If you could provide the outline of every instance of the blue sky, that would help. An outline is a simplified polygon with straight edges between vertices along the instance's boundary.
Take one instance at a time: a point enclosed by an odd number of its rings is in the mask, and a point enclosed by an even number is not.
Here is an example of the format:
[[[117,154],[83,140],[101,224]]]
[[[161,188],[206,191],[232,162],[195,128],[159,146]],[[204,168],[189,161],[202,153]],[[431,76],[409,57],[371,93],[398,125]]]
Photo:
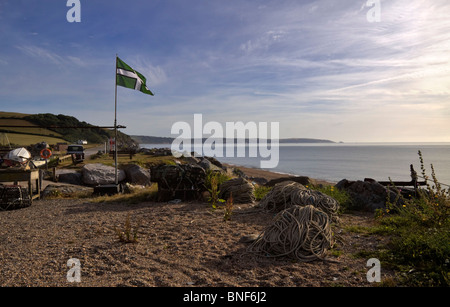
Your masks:
[[[147,85],[156,95],[152,97],[126,88],[118,88],[118,123],[128,127],[123,131],[128,134],[171,136],[171,126],[178,121],[192,122],[195,113],[202,113],[204,122],[280,122],[280,137],[321,138],[347,142],[419,141],[450,142],[450,2],[446,0],[381,0],[381,22],[368,22],[366,0],[272,1],[260,0],[141,0],[115,1],[81,0],[81,23],[69,23],[66,18],[67,8],[65,0],[0,0],[0,110],[27,113],[48,113],[72,115],[83,121],[99,125],[112,125],[114,120],[114,96],[115,54],[147,78]]]

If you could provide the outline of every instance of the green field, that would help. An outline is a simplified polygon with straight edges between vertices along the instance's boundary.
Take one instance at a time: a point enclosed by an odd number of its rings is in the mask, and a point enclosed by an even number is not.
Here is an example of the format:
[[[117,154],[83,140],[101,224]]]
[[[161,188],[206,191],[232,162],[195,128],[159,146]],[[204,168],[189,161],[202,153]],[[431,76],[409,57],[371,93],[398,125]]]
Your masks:
[[[8,112],[4,112],[0,111],[0,126],[5,126],[0,128],[0,143],[7,145],[9,141],[13,145],[29,145],[45,141],[51,145],[60,142],[65,142],[72,143],[81,140],[85,140],[89,143],[103,143],[107,140],[112,137],[113,133],[112,129],[103,128],[81,121],[74,117],[62,114],[55,115],[50,113],[28,114]],[[126,147],[137,146],[131,137],[118,130],[118,143]],[[42,127],[52,127],[47,129]]]
[[[27,121],[19,118],[21,118],[30,114],[6,112],[0,112],[0,125],[23,126],[28,126],[31,128],[23,127],[0,127],[0,145],[8,145],[8,140],[11,145],[27,146],[41,142],[46,142],[49,144],[55,144],[61,142],[66,142],[59,133],[43,128],[41,128]],[[8,118],[13,117],[15,118]]]
[[[6,130],[12,132],[24,133],[29,134],[36,134],[49,136],[58,137],[56,138],[62,137],[60,133],[43,128],[41,128],[25,120],[19,119],[4,119],[0,118],[0,125],[23,126],[28,126],[31,128],[25,127],[0,127],[0,131],[4,131]]]
[[[54,144],[68,142],[63,139],[47,136],[24,134],[10,133],[6,133],[6,137],[1,131],[0,134],[0,144],[6,146],[8,145],[7,139],[11,145],[26,146],[42,142],[46,142],[48,144]]]

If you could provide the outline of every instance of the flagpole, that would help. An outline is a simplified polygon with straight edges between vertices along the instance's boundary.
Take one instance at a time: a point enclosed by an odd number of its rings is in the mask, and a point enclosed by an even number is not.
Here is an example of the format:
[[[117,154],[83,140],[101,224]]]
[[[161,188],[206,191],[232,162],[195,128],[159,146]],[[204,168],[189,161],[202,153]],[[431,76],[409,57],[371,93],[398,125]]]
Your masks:
[[[118,139],[117,126],[117,61],[118,57],[116,53],[115,78],[114,76],[115,82],[115,116],[114,125],[115,135],[114,150],[115,170],[115,184],[118,185],[118,165],[117,156],[118,142],[117,137]]]

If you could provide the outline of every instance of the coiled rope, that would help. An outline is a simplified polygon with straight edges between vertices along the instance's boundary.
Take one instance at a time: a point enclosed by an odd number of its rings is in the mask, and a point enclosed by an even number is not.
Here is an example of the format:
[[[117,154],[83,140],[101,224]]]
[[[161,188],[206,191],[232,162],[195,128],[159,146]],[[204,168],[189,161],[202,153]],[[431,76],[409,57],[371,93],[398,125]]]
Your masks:
[[[311,205],[303,206],[295,205],[283,210],[276,215],[273,224],[267,227],[249,247],[248,252],[262,253],[269,257],[276,257],[287,256],[298,260],[302,262],[307,262],[323,258],[327,250],[333,246],[333,240],[329,216],[321,210]]]
[[[275,185],[271,191],[265,195],[259,204],[259,207],[271,212],[279,212],[292,206],[304,206],[311,205],[320,209],[330,216],[333,221],[337,220],[337,216],[339,207],[339,203],[333,198],[318,191],[308,189],[299,183],[291,181],[286,181]]]

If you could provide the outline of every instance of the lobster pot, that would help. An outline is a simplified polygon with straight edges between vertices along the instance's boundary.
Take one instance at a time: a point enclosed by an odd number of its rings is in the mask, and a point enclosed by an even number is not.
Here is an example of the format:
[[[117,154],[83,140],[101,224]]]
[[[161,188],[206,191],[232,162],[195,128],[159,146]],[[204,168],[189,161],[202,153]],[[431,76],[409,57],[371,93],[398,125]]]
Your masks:
[[[194,199],[199,197],[201,192],[206,190],[205,183],[206,173],[204,169],[199,166],[186,164],[187,165],[160,165],[151,168],[151,182],[158,182],[158,191],[159,199],[164,201],[176,198],[185,199]]]
[[[12,185],[6,186],[0,185],[0,210],[11,210],[23,208],[28,207],[32,204],[32,200],[30,196],[27,188],[22,187],[18,185]]]

